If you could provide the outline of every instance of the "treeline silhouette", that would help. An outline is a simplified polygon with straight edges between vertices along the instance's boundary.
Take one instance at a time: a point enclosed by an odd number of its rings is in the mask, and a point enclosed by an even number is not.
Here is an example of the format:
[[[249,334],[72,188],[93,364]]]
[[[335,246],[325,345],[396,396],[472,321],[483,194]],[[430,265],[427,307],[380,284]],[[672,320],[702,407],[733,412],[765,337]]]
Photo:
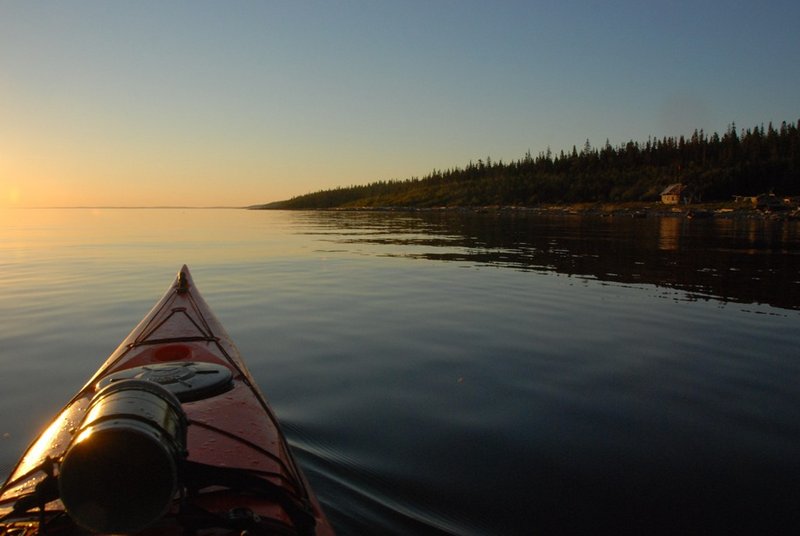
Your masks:
[[[655,201],[667,185],[678,182],[689,185],[695,193],[695,199],[706,202],[728,200],[737,195],[754,195],[771,192],[783,196],[800,195],[800,123],[783,122],[778,128],[762,125],[737,132],[736,124],[731,124],[723,135],[695,130],[690,137],[650,139],[643,143],[631,141],[613,148],[608,141],[601,147],[593,147],[588,139],[580,151],[574,145],[572,151],[553,154],[549,148],[534,157],[528,151],[522,159],[508,163],[486,157],[461,168],[434,171],[422,178],[378,181],[373,183],[325,190],[258,207],[288,209],[363,207],[411,207],[508,205],[529,206],[551,203]]]

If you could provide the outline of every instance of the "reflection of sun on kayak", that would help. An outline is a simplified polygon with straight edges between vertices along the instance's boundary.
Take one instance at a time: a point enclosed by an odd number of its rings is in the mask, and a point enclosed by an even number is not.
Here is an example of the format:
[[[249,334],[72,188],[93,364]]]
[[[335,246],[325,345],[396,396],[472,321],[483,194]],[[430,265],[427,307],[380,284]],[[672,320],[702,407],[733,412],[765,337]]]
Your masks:
[[[188,269],[184,266],[165,295],[27,450],[0,491],[0,534],[26,535],[39,533],[68,534],[72,532],[174,534],[333,534],[333,530],[291,453],[275,416],[259,390],[231,340],[194,285]]]

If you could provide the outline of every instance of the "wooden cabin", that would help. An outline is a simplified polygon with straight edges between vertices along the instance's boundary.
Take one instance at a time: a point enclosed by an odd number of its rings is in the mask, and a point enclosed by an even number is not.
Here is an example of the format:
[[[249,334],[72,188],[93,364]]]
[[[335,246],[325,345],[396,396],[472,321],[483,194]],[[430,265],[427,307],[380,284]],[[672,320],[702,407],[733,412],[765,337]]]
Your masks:
[[[670,185],[661,192],[660,196],[663,204],[670,205],[687,204],[691,202],[693,196],[689,187],[681,183],[676,183]]]

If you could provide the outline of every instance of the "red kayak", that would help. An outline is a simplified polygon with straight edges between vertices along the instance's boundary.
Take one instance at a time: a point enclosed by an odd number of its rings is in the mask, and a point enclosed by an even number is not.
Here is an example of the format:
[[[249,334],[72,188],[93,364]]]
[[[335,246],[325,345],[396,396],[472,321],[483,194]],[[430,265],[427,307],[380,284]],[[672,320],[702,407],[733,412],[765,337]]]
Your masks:
[[[177,534],[332,535],[333,530],[290,451],[275,414],[256,385],[232,341],[197,290],[185,265],[164,296],[29,448],[0,490],[0,536],[25,536],[35,534]]]

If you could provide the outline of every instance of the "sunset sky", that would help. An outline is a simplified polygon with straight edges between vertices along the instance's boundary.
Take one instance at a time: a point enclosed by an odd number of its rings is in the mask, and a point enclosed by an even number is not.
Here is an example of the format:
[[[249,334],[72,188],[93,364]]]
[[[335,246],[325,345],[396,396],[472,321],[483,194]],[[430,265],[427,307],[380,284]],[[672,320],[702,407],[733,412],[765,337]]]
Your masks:
[[[739,128],[800,119],[800,2],[792,1],[490,1],[152,1],[0,1],[0,206],[248,205],[273,201],[325,188],[426,175],[430,170],[461,166],[479,158],[513,160],[551,148],[555,152],[583,146],[587,138],[595,146],[690,134],[696,128],[723,133],[732,122]]]

